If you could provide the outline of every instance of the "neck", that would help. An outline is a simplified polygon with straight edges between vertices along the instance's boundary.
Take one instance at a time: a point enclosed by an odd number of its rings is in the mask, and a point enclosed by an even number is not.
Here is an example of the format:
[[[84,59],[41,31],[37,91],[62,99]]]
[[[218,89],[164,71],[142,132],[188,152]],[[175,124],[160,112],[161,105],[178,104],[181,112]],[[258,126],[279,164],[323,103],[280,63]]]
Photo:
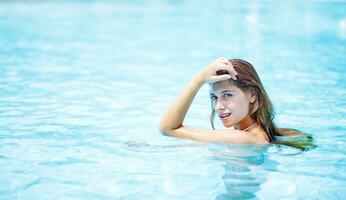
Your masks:
[[[242,131],[246,131],[250,129],[256,125],[257,125],[256,121],[254,124],[242,130]]]
[[[247,118],[243,120],[238,124],[235,127],[236,129],[245,131],[248,130],[253,127],[257,124],[255,120],[248,116]]]

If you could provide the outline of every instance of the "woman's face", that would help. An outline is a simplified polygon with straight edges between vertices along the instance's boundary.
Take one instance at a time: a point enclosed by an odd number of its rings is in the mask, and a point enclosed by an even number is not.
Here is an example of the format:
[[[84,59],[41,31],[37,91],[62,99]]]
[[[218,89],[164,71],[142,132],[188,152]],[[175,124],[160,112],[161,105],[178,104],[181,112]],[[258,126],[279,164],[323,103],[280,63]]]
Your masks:
[[[255,102],[257,96],[252,95],[248,92],[244,92],[239,88],[235,86],[228,80],[222,81],[211,84],[211,97],[215,110],[219,117],[225,127],[230,127],[238,124],[242,122],[242,120],[249,118],[249,104]]]

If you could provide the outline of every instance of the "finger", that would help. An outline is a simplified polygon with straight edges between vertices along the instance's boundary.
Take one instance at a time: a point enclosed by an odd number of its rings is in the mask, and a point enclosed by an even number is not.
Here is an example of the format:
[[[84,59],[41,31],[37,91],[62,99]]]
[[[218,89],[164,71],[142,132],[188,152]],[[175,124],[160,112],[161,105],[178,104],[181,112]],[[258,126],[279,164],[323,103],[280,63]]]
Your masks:
[[[232,63],[228,60],[226,58],[225,60],[222,60],[218,61],[226,65],[233,67]]]
[[[237,80],[237,78],[235,74],[232,74],[232,78],[233,80]]]
[[[228,65],[232,66],[232,64],[229,59],[222,57],[218,59],[218,61]]]
[[[220,63],[216,64],[216,69],[219,70],[227,70],[227,72],[229,68],[230,70],[229,66],[223,63]]]
[[[225,59],[220,59],[221,62],[228,65],[232,65],[230,61],[228,59],[224,58]]]
[[[214,83],[212,82],[218,82],[230,79],[231,77],[232,79],[232,76],[228,74],[223,74],[225,75],[211,76],[210,78],[210,82]]]
[[[237,71],[233,68],[229,70],[233,71],[232,72],[232,74],[236,75],[234,76],[238,75]]]
[[[233,66],[230,60],[227,59],[223,57],[219,59],[221,60],[219,61],[223,62],[223,63],[233,67]]]
[[[234,69],[233,67],[225,64],[220,64],[216,65],[216,71],[223,70],[225,70],[230,74],[235,76],[239,74],[234,70]]]
[[[227,65],[229,65],[235,75],[237,75],[237,72],[234,68],[233,64],[229,61],[228,61]]]
[[[237,75],[237,73],[234,69],[234,67],[230,61],[228,60],[224,63],[227,65],[231,67],[233,72]]]
[[[238,75],[237,71],[235,70],[231,62],[227,61],[228,62],[222,63],[224,64],[219,66],[222,67],[226,67],[228,71],[230,71],[231,74]]]

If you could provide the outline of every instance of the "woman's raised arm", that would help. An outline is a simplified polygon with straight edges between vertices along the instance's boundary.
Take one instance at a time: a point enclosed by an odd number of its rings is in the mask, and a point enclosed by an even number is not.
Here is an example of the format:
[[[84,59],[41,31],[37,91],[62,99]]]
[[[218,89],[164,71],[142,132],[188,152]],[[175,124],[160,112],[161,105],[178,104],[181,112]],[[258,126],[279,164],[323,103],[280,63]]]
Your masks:
[[[202,78],[198,76],[197,76],[192,79],[192,80],[185,88],[182,92],[168,109],[165,114],[161,120],[160,127],[160,132],[164,134],[168,133],[172,130],[176,129],[182,126],[184,119],[189,108],[200,87],[202,86],[204,82]]]
[[[162,134],[169,135],[177,137],[182,137],[192,139],[194,138],[189,138],[191,135],[181,134],[183,135],[172,134],[174,130],[178,129],[183,126],[183,122],[187,112],[193,100],[201,86],[205,83],[212,82],[216,82],[226,80],[231,78],[236,79],[235,75],[237,74],[228,60],[224,58],[218,58],[212,62],[205,68],[198,73],[185,88],[182,92],[168,109],[162,119],[160,125],[160,131]],[[226,70],[230,74],[217,75],[215,72],[219,70]]]

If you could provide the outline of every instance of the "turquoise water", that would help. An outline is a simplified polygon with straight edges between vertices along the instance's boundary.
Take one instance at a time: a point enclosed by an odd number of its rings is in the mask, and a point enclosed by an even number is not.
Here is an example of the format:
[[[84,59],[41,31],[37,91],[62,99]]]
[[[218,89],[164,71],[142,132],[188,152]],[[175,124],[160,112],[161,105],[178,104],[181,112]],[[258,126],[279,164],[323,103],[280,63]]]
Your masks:
[[[346,3],[341,1],[250,1],[166,1],[12,1],[0,1],[0,199],[219,199],[342,199],[346,194],[346,100]],[[158,124],[164,111],[197,71],[218,56],[247,59],[255,66],[276,109],[276,120],[279,126],[296,128],[313,135],[317,148],[304,152],[288,147],[278,148],[274,145],[260,146],[247,146],[207,144],[161,136],[158,131]],[[187,125],[209,128],[209,110],[208,88],[204,87],[197,96],[186,119]],[[218,121],[217,128],[222,128]]]

